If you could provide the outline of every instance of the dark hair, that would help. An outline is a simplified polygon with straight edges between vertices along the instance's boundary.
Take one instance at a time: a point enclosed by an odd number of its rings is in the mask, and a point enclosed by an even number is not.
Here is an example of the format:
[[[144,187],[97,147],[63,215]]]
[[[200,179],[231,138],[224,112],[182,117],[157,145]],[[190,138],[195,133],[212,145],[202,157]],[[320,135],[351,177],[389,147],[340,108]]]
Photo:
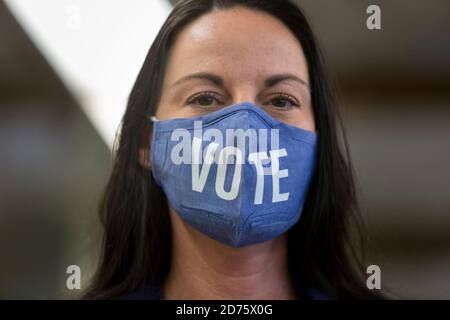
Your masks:
[[[169,51],[178,33],[186,24],[215,9],[226,9],[239,5],[267,13],[283,22],[300,41],[308,64],[314,114],[319,138],[317,164],[300,220],[288,233],[288,256],[290,273],[299,294],[304,293],[306,288],[315,288],[331,298],[374,298],[378,296],[365,286],[365,274],[360,255],[360,241],[355,243],[352,230],[359,229],[360,221],[358,213],[353,174],[344,132],[318,47],[312,31],[305,17],[297,6],[286,0],[184,0],[177,4],[159,32],[148,53],[129,97],[127,108],[123,118],[111,176],[100,206],[100,217],[104,230],[104,241],[99,266],[91,284],[83,297],[90,299],[114,298],[134,290],[142,283],[151,279],[164,280],[168,273],[171,261],[171,227],[165,195],[154,181],[150,171],[142,167],[138,160],[138,150],[149,145],[151,123],[147,117],[154,114],[158,105]]]

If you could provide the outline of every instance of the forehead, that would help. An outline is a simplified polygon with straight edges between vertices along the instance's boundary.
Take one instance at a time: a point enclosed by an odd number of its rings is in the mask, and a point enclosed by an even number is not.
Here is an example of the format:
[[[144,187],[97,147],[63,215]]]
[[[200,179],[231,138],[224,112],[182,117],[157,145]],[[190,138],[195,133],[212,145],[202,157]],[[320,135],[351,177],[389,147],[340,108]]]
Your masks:
[[[242,78],[259,76],[263,77],[269,73],[294,73],[308,81],[307,64],[300,43],[291,31],[280,21],[269,14],[241,7],[237,7],[226,10],[217,10],[202,16],[189,24],[181,30],[170,52],[166,73],[166,80],[173,81],[179,77],[197,71],[215,72],[225,77],[237,77]]]

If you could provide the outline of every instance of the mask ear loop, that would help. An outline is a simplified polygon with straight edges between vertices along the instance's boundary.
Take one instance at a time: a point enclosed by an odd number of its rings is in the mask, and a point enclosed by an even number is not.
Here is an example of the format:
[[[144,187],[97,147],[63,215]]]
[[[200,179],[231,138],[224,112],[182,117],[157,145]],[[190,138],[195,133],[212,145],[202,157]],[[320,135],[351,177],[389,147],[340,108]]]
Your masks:
[[[154,116],[147,115],[147,117],[150,121],[154,122],[158,122],[159,120]]]
[[[156,122],[160,121],[154,116],[150,116],[149,114],[146,114],[146,118],[152,122]],[[147,163],[147,160],[145,164],[148,169],[151,170],[151,163],[149,160]]]

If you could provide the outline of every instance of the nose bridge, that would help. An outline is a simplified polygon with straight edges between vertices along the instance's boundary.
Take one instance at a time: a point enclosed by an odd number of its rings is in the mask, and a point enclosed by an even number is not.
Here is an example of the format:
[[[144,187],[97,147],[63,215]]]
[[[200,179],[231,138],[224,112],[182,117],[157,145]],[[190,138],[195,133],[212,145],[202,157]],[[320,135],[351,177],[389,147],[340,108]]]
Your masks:
[[[257,85],[255,81],[239,81],[233,89],[232,92],[232,103],[234,104],[246,102],[250,102],[254,104],[257,104],[257,94],[258,90]]]

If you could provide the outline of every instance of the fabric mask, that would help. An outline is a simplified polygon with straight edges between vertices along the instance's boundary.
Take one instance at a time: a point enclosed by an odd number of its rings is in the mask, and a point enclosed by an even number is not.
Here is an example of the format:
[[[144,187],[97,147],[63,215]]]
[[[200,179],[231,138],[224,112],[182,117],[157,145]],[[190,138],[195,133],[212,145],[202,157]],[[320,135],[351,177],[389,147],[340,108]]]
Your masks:
[[[197,117],[165,120],[158,120],[154,118],[151,150],[152,172],[155,181],[163,190],[171,206],[184,221],[207,236],[232,247],[238,247],[260,243],[271,240],[287,231],[299,220],[314,170],[317,139],[316,133],[285,124],[275,119],[254,104],[245,102],[226,107],[214,112]]]

